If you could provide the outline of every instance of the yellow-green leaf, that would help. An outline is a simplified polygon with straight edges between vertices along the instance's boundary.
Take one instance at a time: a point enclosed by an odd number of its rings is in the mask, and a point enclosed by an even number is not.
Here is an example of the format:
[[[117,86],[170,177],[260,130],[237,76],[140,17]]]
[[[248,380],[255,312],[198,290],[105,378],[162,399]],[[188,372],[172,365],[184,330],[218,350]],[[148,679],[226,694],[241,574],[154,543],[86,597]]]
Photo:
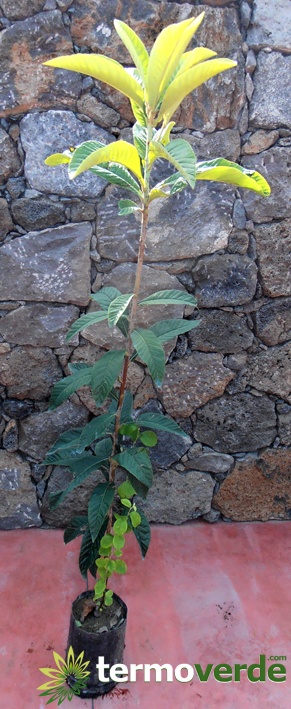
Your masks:
[[[158,118],[158,120],[164,119],[164,121],[168,121],[174,113],[184,98],[191,92],[199,86],[214,76],[228,69],[235,67],[237,63],[235,61],[223,58],[218,58],[202,62],[186,71],[175,78],[166,91],[163,99]]]
[[[182,55],[181,60],[181,65],[179,70],[176,76],[180,76],[183,72],[191,68],[199,63],[206,61],[208,59],[212,58],[218,54],[214,51],[204,47],[196,47],[196,48],[187,52]]]
[[[156,155],[154,156],[167,159],[170,163],[174,165],[179,172],[185,179],[192,188],[195,186],[196,162],[196,156],[190,144],[185,139],[177,139],[170,142],[166,147],[155,141],[151,141],[151,151]]]
[[[145,85],[145,83],[147,72],[149,57],[148,53],[142,41],[134,31],[125,23],[119,20],[115,19],[114,24],[116,31],[130,54]]]
[[[197,164],[196,179],[203,180],[208,180],[222,182],[234,185],[238,187],[249,189],[258,193],[264,196],[268,196],[271,192],[270,186],[263,176],[258,172],[246,169],[235,163],[225,160],[223,158],[219,158],[212,161],[207,161]]]
[[[138,83],[123,67],[119,62],[99,54],[85,54],[80,53],[71,55],[58,57],[44,62],[44,65],[51,66],[58,68],[66,69],[88,75],[106,83],[118,90],[131,99],[141,107],[143,107],[143,94],[142,89]]]
[[[149,60],[147,80],[147,96],[150,107],[154,110],[161,94],[171,77],[182,55],[193,35],[198,28],[204,17],[204,11],[196,18],[190,18],[181,22],[172,24],[165,28],[158,36],[151,51]]]
[[[46,165],[51,166],[57,166],[63,164],[69,163],[71,161],[72,155],[69,155],[65,153],[54,153],[47,157],[44,161]]]
[[[159,189],[154,188],[150,191],[149,196],[149,202],[150,202],[158,198],[165,198],[169,196],[168,194]]]
[[[143,180],[140,163],[140,159],[136,148],[131,144],[122,140],[120,140],[109,144],[104,147],[93,152],[84,160],[74,172],[70,174],[70,178],[72,179],[87,170],[101,163],[105,163],[111,161],[123,165],[135,174],[142,183]]]
[[[176,122],[172,121],[167,124],[162,126],[159,130],[157,130],[154,137],[155,141],[156,141],[160,142],[163,146],[167,145],[170,141],[170,134],[173,127],[174,127]]]

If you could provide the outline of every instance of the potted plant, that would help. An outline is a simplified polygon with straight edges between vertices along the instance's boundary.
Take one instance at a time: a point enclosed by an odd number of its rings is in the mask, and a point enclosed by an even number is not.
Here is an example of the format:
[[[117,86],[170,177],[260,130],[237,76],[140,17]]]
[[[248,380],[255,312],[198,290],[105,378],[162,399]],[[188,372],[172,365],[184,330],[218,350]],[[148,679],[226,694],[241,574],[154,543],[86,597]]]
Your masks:
[[[94,471],[101,471],[105,480],[97,484],[89,500],[87,515],[74,517],[64,534],[65,543],[82,535],[79,562],[81,574],[85,579],[89,570],[97,578],[93,590],[81,594],[73,604],[68,645],[78,654],[84,651],[86,660],[90,660],[90,676],[86,687],[81,690],[81,697],[94,697],[110,690],[116,682],[101,682],[95,665],[101,655],[110,665],[122,662],[127,609],[124,603],[108,586],[113,574],[125,574],[127,569],[123,556],[126,535],[132,531],[145,557],[150,541],[150,527],[145,515],[139,507],[136,496],[145,499],[154,478],[148,450],[158,442],[156,431],[167,431],[179,436],[186,435],[173,419],[158,413],[139,413],[134,411],[132,395],[126,386],[129,364],[137,358],[146,365],[155,385],[161,388],[165,369],[164,343],[193,328],[193,319],[165,319],[147,328],[136,326],[137,317],[147,306],[177,304],[196,306],[196,300],[191,294],[177,290],[159,291],[141,300],[139,295],[150,205],[156,199],[166,199],[187,187],[194,189],[196,180],[212,180],[250,189],[266,197],[271,190],[262,175],[221,158],[197,163],[192,147],[182,138],[171,139],[172,117],[183,99],[198,86],[221,72],[235,67],[236,61],[215,57],[215,52],[203,47],[185,50],[205,15],[201,15],[166,27],[157,38],[149,55],[143,43],[131,28],[123,22],[115,20],[115,28],[134,62],[134,68],[126,69],[118,62],[101,55],[79,54],[51,59],[46,65],[76,71],[106,82],[129,98],[136,121],[133,127],[133,144],[120,140],[105,144],[90,140],[72,149],[49,156],[45,164],[52,166],[67,164],[70,178],[75,178],[86,170],[131,193],[131,199],[120,199],[119,204],[120,217],[133,213],[140,217],[140,236],[136,267],[134,292],[125,294],[112,287],[104,287],[91,296],[99,308],[96,312],[83,315],[72,325],[67,336],[68,341],[87,326],[106,320],[109,328],[119,328],[124,338],[123,349],[106,351],[91,367],[85,363],[70,364],[71,374],[60,381],[53,388],[50,405],[53,410],[84,385],[89,385],[98,408],[107,404],[107,410],[94,417],[83,429],[72,429],[62,434],[47,454],[45,463],[68,466],[74,477],[65,490],[51,495],[51,505],[55,507]],[[152,184],[152,168],[158,157],[167,160],[173,168],[171,176]]]

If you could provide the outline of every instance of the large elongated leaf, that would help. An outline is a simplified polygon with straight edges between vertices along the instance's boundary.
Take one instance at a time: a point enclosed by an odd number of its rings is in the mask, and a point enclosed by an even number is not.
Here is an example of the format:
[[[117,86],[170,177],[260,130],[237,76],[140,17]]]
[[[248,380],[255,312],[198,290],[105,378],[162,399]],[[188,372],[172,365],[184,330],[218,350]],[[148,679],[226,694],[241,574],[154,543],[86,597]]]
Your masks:
[[[102,287],[100,290],[91,296],[92,299],[99,304],[102,309],[107,312],[111,302],[122,293],[114,287]]]
[[[178,23],[172,24],[165,28],[158,36],[151,51],[148,65],[147,86],[148,101],[152,109],[156,108],[160,95],[171,77],[180,58],[193,35],[199,26],[204,16],[203,12],[196,18],[191,18]]]
[[[114,427],[114,413],[105,413],[92,419],[84,428],[77,442],[76,448],[78,453],[82,453],[86,447],[92,444],[96,440],[101,437],[106,435],[112,431]]]
[[[147,135],[147,131],[146,127],[142,126],[137,122],[133,127],[133,134],[134,144],[139,154],[140,158],[144,160],[146,155]]]
[[[125,355],[126,350],[113,350],[105,353],[95,364],[92,371],[91,383],[92,393],[96,401],[97,405],[101,405],[108,395],[115,383],[120,371]]]
[[[50,449],[47,454],[48,455],[59,450],[66,453],[75,448],[78,441],[83,430],[83,426],[75,429],[70,429],[62,433],[57,440]]]
[[[93,455],[81,457],[79,463],[82,464],[83,462],[83,469],[78,474],[74,475],[74,477],[67,487],[64,490],[53,493],[50,496],[49,501],[51,509],[56,509],[60,503],[64,500],[66,496],[82,483],[93,471],[97,470],[96,462],[92,470],[90,463],[86,463],[86,459],[93,461]],[[73,464],[72,466],[68,464],[68,467],[72,470]],[[60,463],[63,465],[66,463]]]
[[[94,174],[101,178],[105,179],[111,183],[120,186],[133,192],[139,196],[141,195],[139,185],[126,167],[113,162],[107,162],[94,166],[90,169]],[[85,141],[75,149],[71,157],[69,168],[69,173],[73,174],[87,157],[101,148],[106,147],[105,144],[97,141]]]
[[[100,530],[107,516],[110,507],[113,501],[115,493],[114,485],[110,483],[99,483],[95,489],[90,498],[88,506],[88,519],[91,536],[93,543],[97,538]]]
[[[55,153],[48,156],[44,161],[45,164],[52,167],[62,165],[60,164],[65,164],[70,163],[72,155],[71,156],[70,151],[65,151],[62,153]]]
[[[170,196],[176,193],[181,191],[186,188],[188,184],[186,180],[182,176],[181,174],[176,172],[167,178],[156,185],[156,189],[166,193],[167,196]],[[196,164],[196,173],[197,171],[197,162]],[[197,173],[196,178],[197,180]]]
[[[119,216],[126,216],[132,213],[134,213],[138,211],[141,211],[141,209],[136,203],[131,200],[127,199],[122,199],[118,201],[118,212]]]
[[[92,576],[96,576],[97,569],[94,561],[98,558],[101,537],[105,534],[107,525],[107,519],[103,524],[97,539],[93,544],[91,535],[89,527],[85,532],[83,537],[79,555],[79,568],[83,578],[86,579],[87,575],[87,571],[90,570]]]
[[[89,54],[77,53],[79,54],[59,57],[43,62],[47,66],[52,66],[58,68],[66,69],[87,75],[104,82],[115,88],[142,107],[143,107],[143,93],[141,88],[136,80],[130,76],[119,62],[99,54]]]
[[[217,59],[215,58],[198,64],[176,77],[167,89],[164,96],[158,118],[159,120],[163,119],[168,122],[182,101],[188,94],[211,78],[220,73],[236,66],[236,62],[231,60],[222,58]]]
[[[193,321],[189,321],[182,319],[173,319],[171,320],[164,320],[156,323],[150,326],[150,328],[155,334],[161,343],[164,343],[179,335],[184,333],[192,329],[198,325],[200,321],[199,320]]]
[[[143,43],[136,33],[125,23],[119,20],[115,19],[114,24],[116,30],[131,56],[143,82],[145,84],[147,73],[149,58],[148,53]]]
[[[175,77],[176,78],[189,69],[198,64],[207,60],[208,59],[212,58],[218,54],[214,51],[204,47],[197,47],[184,53],[181,58],[180,63],[180,67]]]
[[[155,334],[150,330],[139,328],[132,332],[131,337],[134,346],[141,360],[147,365],[153,380],[160,387],[164,376],[165,368],[165,355],[161,344]]]
[[[234,185],[242,188],[246,188],[256,192],[264,196],[268,196],[271,192],[270,186],[262,175],[255,171],[247,169],[237,164],[222,158],[218,158],[214,160],[201,162],[197,164],[197,179],[202,180],[208,180],[222,182]]]
[[[133,297],[133,294],[125,294],[116,297],[110,304],[108,310],[108,321],[109,327],[115,326],[120,318],[126,310]]]
[[[143,182],[139,156],[135,146],[123,140],[118,140],[107,145],[93,152],[85,158],[76,170],[68,173],[71,179],[72,179],[89,169],[102,163],[110,161],[118,163],[124,166],[136,175],[141,182]]]
[[[150,544],[151,536],[151,531],[149,523],[144,513],[141,509],[137,508],[137,510],[141,518],[140,524],[136,527],[132,529],[139,545],[141,552],[143,558],[145,558]]]
[[[196,165],[196,156],[190,144],[185,139],[176,139],[169,143],[166,147],[155,141],[151,141],[151,150],[156,157],[164,158],[174,165],[175,167],[193,189],[195,185]]]
[[[89,366],[84,368],[76,373],[68,376],[64,378],[55,384],[52,391],[50,401],[50,409],[52,410],[56,408],[67,399],[81,387],[85,385],[89,385],[91,380],[92,373],[93,367]]]
[[[173,434],[179,435],[183,437],[187,437],[187,435],[183,429],[171,418],[162,414],[156,413],[147,413],[139,415],[136,419],[136,423],[140,426],[151,429],[158,430],[166,431]]]
[[[82,315],[78,320],[76,320],[70,328],[66,336],[66,341],[70,341],[77,333],[91,325],[102,321],[106,319],[107,317],[106,313],[99,311]]]
[[[81,516],[76,516],[71,519],[64,533],[64,543],[66,544],[68,543],[85,532],[88,526],[88,518],[84,515],[79,515]]]
[[[142,300],[138,305],[169,304],[182,304],[196,306],[198,301],[190,294],[184,291],[173,289],[171,290],[164,290],[156,292]]]
[[[146,451],[133,448],[130,448],[118,454],[113,458],[137,480],[141,482],[148,490],[152,484],[153,477],[153,473],[150,459]],[[136,490],[135,484],[133,485]]]

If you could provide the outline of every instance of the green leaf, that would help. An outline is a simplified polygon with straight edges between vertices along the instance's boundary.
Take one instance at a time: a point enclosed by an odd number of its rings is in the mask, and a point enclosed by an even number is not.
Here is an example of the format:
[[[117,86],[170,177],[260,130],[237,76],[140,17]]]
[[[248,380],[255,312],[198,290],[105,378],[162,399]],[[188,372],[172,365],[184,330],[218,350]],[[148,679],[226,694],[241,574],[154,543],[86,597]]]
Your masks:
[[[83,536],[82,542],[79,555],[79,567],[82,577],[86,579],[88,568],[93,576],[97,575],[96,574],[96,570],[95,559],[98,557],[99,553],[100,540],[106,530],[107,524],[107,520],[106,520],[100,531],[99,536],[93,544],[92,540],[91,535],[89,528],[86,531]]]
[[[131,502],[130,500],[126,498],[123,498],[119,501],[121,501],[121,504],[127,508],[131,508]]]
[[[140,207],[134,202],[132,200],[126,199],[120,199],[118,202],[118,212],[119,216],[126,216],[132,213],[139,211],[141,211]]]
[[[66,544],[68,543],[78,536],[79,536],[85,532],[88,526],[88,521],[87,516],[81,515],[73,517],[70,521],[69,524],[64,533],[64,543]]]
[[[127,516],[120,516],[115,522],[113,526],[113,528],[114,534],[121,535],[125,534],[127,530],[128,524]]]
[[[106,583],[104,580],[100,579],[99,579],[95,585],[94,588],[94,599],[97,599],[102,597],[106,587]]]
[[[262,175],[255,171],[247,169],[237,164],[221,158],[218,158],[214,160],[201,162],[197,164],[197,179],[202,180],[208,180],[222,182],[234,185],[238,187],[249,189],[258,193],[263,196],[269,196],[271,192],[270,186]]]
[[[169,417],[159,413],[145,413],[138,416],[136,420],[139,426],[156,430],[160,430],[185,437],[187,437],[187,435],[183,429],[172,419]]]
[[[107,595],[111,592],[107,591],[106,591],[104,599],[104,603],[106,607],[110,607],[113,603],[113,599],[111,595]]]
[[[120,295],[115,298],[110,304],[108,310],[108,322],[110,328],[116,325],[118,321],[127,309],[133,297],[133,294],[123,294],[125,295]]]
[[[119,319],[116,325],[124,336],[124,337],[128,338],[129,321],[127,316],[123,315],[119,318]]]
[[[125,481],[118,487],[117,492],[120,498],[131,498],[136,494],[135,489],[134,489],[129,481]]]
[[[113,542],[113,535],[109,534],[105,534],[101,539],[100,543],[100,547],[101,547],[107,550],[111,549]],[[107,554],[110,552],[106,551],[106,555]]]
[[[90,498],[88,506],[88,517],[89,527],[93,543],[95,541],[106,518],[110,507],[113,501],[115,493],[115,487],[110,483],[99,483],[95,489]]]
[[[102,321],[106,319],[106,314],[102,311],[98,311],[96,312],[90,313],[82,315],[78,320],[76,320],[70,328],[66,336],[66,341],[70,341],[77,333],[91,325]]]
[[[185,139],[177,139],[170,142],[166,147],[156,141],[151,141],[151,149],[156,157],[164,158],[174,165],[175,167],[191,187],[194,188],[196,180],[196,156],[190,144]]]
[[[185,291],[173,289],[171,290],[164,290],[156,292],[142,300],[138,305],[148,305],[159,304],[157,305],[166,304],[180,304],[191,305],[195,307],[197,304],[197,300],[190,294]]]
[[[115,569],[116,573],[121,574],[125,574],[127,571],[127,566],[126,562],[120,559],[117,559],[115,562]]]
[[[85,385],[89,385],[90,384],[93,368],[92,366],[87,366],[89,367],[84,368],[76,373],[68,376],[57,382],[54,386],[52,390],[49,406],[50,410],[55,409],[67,399],[80,388]]]
[[[74,450],[82,432],[84,427],[80,427],[75,429],[70,429],[62,433],[57,440],[49,450],[46,455],[49,455],[57,451],[62,451],[65,453],[69,453],[71,449]]]
[[[147,365],[153,380],[157,386],[161,386],[165,370],[165,355],[161,344],[155,334],[150,330],[139,328],[132,332],[131,337],[133,345],[142,361]]]
[[[166,193],[168,196],[172,196],[172,195],[181,191],[188,186],[188,182],[183,178],[181,174],[176,172],[161,182],[156,185],[156,189]],[[197,178],[197,163],[196,165],[196,180]]]
[[[115,19],[114,24],[116,30],[131,56],[144,83],[147,75],[148,64],[149,58],[148,53],[143,43],[136,33],[125,23],[119,20]]]
[[[146,155],[147,133],[147,129],[138,122],[133,125],[133,134],[134,144],[136,148],[141,159],[145,159]]]
[[[145,110],[138,105],[138,104],[131,100],[130,100],[132,111],[134,116],[136,120],[140,125],[145,126],[147,125],[147,119],[146,115]]]
[[[200,320],[191,321],[180,319],[174,319],[168,320],[160,321],[150,326],[150,328],[155,334],[161,343],[166,342],[179,335],[191,330],[199,324]]]
[[[44,62],[45,65],[74,71],[85,74],[104,82],[108,84],[122,93],[142,107],[143,105],[143,92],[137,81],[130,76],[119,62],[99,54],[88,54],[78,53],[70,55],[58,57]]]
[[[153,447],[157,444],[158,440],[157,436],[156,435],[153,431],[144,431],[140,436],[140,440],[143,444],[144,445],[148,447]]]
[[[139,435],[139,429],[137,425],[133,423],[126,423],[121,425],[119,429],[119,433],[120,435],[129,437],[134,442],[138,439]]]
[[[129,448],[118,454],[114,458],[117,462],[133,476],[136,480],[141,482],[148,490],[151,487],[153,478],[153,473],[151,463],[147,452],[143,450],[133,448]],[[136,487],[135,485],[136,492],[139,492]]]
[[[147,552],[149,547],[151,536],[151,531],[150,526],[146,517],[142,510],[137,510],[141,518],[141,521],[139,525],[133,529],[134,534],[137,540],[140,547],[141,553],[143,558],[145,558]]]
[[[93,152],[101,148],[105,147],[105,143],[98,141],[92,140],[83,142],[77,146],[71,155],[69,170],[73,172],[79,167],[85,158]]]
[[[107,180],[109,183],[120,186],[120,187],[129,191],[141,198],[142,194],[138,183],[125,166],[117,163],[112,162],[108,162],[90,168],[90,172],[94,173],[98,177]]]
[[[130,518],[133,529],[134,528],[138,527],[141,523],[141,518],[140,514],[136,511],[134,509],[131,513],[130,511]]]
[[[131,392],[127,391],[126,390],[124,397],[123,403],[122,405],[121,418],[120,420],[121,424],[132,421],[133,400],[133,396]]]
[[[120,550],[124,547],[125,543],[125,540],[123,535],[119,535],[115,534],[113,538],[113,545],[115,549]]]
[[[89,422],[83,429],[76,446],[77,453],[82,453],[86,447],[92,444],[96,439],[100,438],[105,435],[112,432],[114,428],[114,414],[106,413],[96,417]]]
[[[102,287],[99,291],[91,295],[91,298],[100,305],[101,309],[107,312],[109,307],[112,301],[122,294],[120,291],[114,287]]]
[[[95,364],[92,371],[91,384],[92,393],[96,401],[97,405],[101,405],[108,395],[116,381],[123,363],[124,358],[126,351],[124,350],[111,350],[113,351],[106,352]]]

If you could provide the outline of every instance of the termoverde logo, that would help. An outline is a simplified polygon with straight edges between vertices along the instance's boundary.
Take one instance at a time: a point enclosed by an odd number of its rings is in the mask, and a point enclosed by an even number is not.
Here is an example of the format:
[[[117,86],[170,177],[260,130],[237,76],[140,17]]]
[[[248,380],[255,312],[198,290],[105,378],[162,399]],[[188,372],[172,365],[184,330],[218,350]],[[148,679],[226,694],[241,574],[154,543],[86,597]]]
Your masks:
[[[71,700],[74,695],[80,695],[80,691],[85,688],[90,672],[85,670],[89,666],[89,661],[83,663],[84,651],[75,659],[73,648],[70,647],[67,654],[66,660],[62,658],[59,654],[53,651],[54,660],[56,665],[56,669],[52,668],[40,668],[40,672],[52,679],[41,686],[37,690],[43,690],[39,696],[48,696],[49,700],[45,703],[48,705],[56,701],[59,707],[65,699]],[[72,686],[67,683],[69,679]]]

